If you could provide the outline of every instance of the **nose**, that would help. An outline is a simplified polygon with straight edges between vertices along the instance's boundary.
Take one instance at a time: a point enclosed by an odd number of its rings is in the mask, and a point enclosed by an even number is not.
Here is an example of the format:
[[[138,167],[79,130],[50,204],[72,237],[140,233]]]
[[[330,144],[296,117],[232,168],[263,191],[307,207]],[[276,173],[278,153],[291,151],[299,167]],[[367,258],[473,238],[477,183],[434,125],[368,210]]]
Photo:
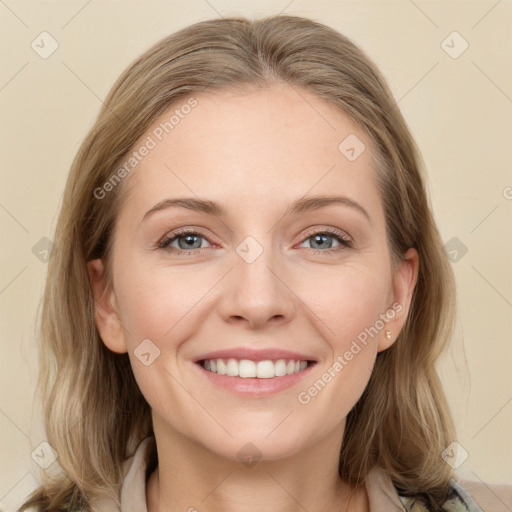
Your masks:
[[[255,261],[247,262],[235,252],[233,260],[234,267],[225,279],[217,309],[225,322],[244,324],[249,328],[255,330],[264,327],[280,325],[291,321],[295,314],[297,307],[297,297],[288,283],[286,269],[273,258],[270,250],[265,250]]]

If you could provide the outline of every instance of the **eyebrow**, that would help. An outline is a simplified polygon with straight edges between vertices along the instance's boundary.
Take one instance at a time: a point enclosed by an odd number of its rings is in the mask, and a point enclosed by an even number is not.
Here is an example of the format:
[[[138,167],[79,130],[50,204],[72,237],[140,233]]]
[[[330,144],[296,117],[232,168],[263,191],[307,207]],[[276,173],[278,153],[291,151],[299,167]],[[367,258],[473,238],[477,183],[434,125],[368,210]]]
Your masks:
[[[372,224],[370,216],[365,208],[355,201],[349,198],[341,196],[312,196],[301,198],[293,202],[286,210],[283,216],[303,213],[307,211],[316,210],[332,204],[342,204],[354,208],[365,216],[371,225]],[[216,216],[223,217],[227,215],[226,209],[219,203],[213,201],[194,198],[181,197],[183,198],[174,198],[161,201],[151,208],[144,216],[142,221],[144,221],[156,212],[173,207],[180,207]]]

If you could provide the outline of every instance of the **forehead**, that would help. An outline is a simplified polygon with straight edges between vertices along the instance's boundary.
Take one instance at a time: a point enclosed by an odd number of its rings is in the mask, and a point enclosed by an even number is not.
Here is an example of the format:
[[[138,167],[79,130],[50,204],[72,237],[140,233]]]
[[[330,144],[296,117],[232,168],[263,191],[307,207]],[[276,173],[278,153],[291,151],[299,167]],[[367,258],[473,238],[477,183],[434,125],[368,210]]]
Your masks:
[[[241,205],[270,208],[287,204],[304,195],[331,194],[338,193],[356,197],[366,196],[366,202],[379,201],[374,174],[374,155],[369,138],[347,115],[325,100],[303,89],[282,84],[277,84],[261,89],[249,89],[241,92],[223,91],[193,95],[194,103],[188,97],[173,104],[153,124],[135,146],[135,150],[145,144],[152,146],[129,177],[130,184],[128,198],[134,208],[150,208],[155,202],[171,197],[194,196],[222,201],[231,198]]]

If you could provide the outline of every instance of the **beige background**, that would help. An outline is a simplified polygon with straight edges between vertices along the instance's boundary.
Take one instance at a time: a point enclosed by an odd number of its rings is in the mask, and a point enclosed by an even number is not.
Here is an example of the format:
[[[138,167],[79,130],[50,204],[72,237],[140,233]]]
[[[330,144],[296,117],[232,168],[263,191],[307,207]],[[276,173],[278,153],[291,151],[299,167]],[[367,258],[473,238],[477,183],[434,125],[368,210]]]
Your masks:
[[[456,237],[468,250],[453,263],[458,283],[459,317],[453,348],[439,365],[458,428],[460,443],[469,455],[457,472],[466,478],[512,484],[512,270],[512,177],[510,166],[512,104],[511,41],[512,4],[508,1],[419,1],[360,2],[296,0],[263,1],[193,0],[183,4],[176,1],[28,1],[0,0],[2,66],[0,70],[1,155],[0,224],[2,231],[0,291],[2,338],[0,414],[0,441],[2,468],[0,475],[0,500],[9,511],[35,486],[39,468],[30,454],[44,440],[37,409],[33,410],[33,396],[37,366],[34,339],[35,317],[47,266],[31,250],[44,237],[51,237],[69,165],[114,80],[135,56],[166,34],[191,23],[220,15],[242,14],[253,17],[283,12],[308,16],[328,24],[352,38],[373,58],[386,76],[428,165],[430,194],[444,242]],[[51,56],[44,60],[30,46],[42,31],[48,31],[60,46]],[[457,58],[451,58],[463,48],[464,39],[470,47]],[[455,30],[463,37],[451,36],[442,43]]]

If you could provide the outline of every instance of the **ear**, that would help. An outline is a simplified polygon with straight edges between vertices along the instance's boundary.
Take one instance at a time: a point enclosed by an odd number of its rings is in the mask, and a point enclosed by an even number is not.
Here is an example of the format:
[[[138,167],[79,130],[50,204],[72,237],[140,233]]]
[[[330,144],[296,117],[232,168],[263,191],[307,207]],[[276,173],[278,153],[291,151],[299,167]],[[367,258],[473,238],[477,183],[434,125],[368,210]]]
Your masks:
[[[386,315],[389,320],[379,334],[378,347],[378,352],[385,350],[391,346],[396,340],[406,321],[409,311],[414,290],[417,282],[419,265],[419,256],[415,248],[410,248],[406,252],[393,277],[393,302]],[[390,339],[385,335],[390,332]]]
[[[95,311],[95,321],[103,343],[112,351],[118,353],[127,353],[127,347],[125,335],[117,310],[114,291],[108,284],[105,273],[104,265],[101,259],[96,259],[88,262],[88,270],[91,287],[94,299]]]

